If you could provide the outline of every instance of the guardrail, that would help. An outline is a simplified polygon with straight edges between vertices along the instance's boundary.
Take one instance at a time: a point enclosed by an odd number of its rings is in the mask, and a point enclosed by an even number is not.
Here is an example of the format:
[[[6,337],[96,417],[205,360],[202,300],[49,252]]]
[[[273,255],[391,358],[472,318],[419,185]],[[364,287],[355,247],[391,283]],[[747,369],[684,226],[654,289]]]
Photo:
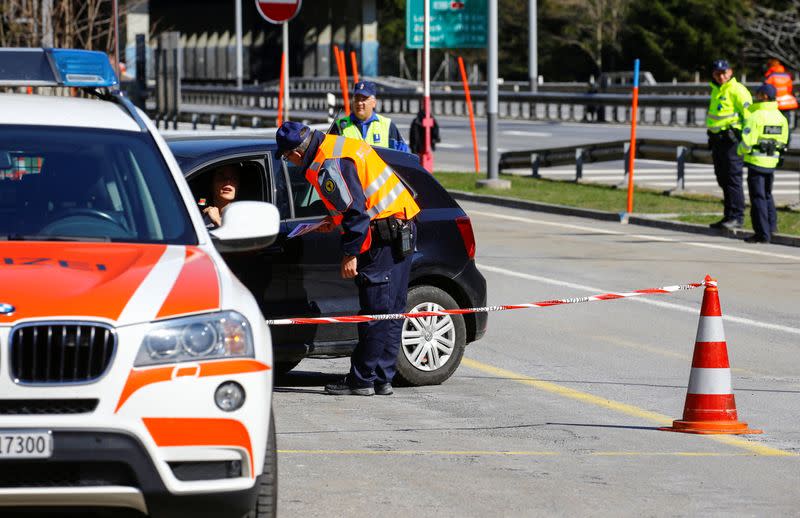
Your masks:
[[[632,84],[611,84],[601,87],[599,83],[591,84],[587,82],[547,82],[537,85],[538,92],[576,93],[589,93],[589,89],[595,89],[599,93],[617,93],[626,94],[631,92]],[[650,84],[640,84],[639,89],[640,94],[666,95],[709,95],[709,81],[701,82],[677,82]],[[291,87],[303,90],[313,90],[338,91],[340,87],[339,78],[335,77],[296,77],[290,79]],[[390,76],[364,78],[377,83],[382,93],[396,89],[412,88],[415,83],[419,84],[418,91],[422,91],[422,83]],[[530,92],[530,83],[526,81],[500,81],[498,87],[500,91]],[[462,85],[461,81],[432,81],[431,86],[432,92],[445,91],[462,91]],[[469,85],[476,90],[486,90],[488,84],[484,81]],[[760,86],[759,82],[748,82],[744,84],[753,92]]]
[[[626,123],[630,120],[631,94],[607,94],[501,91],[499,95],[499,117],[531,120]],[[639,95],[639,121],[643,124],[676,126],[703,126],[708,103],[707,96],[655,95]],[[248,88],[240,90],[235,88],[184,86],[182,90],[182,103],[189,105],[226,106],[259,110],[277,110],[278,93],[276,89]],[[380,93],[377,110],[382,113],[416,114],[421,106],[421,95],[414,89],[398,89]],[[327,113],[326,90],[301,90],[293,90],[290,100],[290,111],[298,111]],[[467,116],[467,110],[462,92],[440,91],[432,93],[432,108],[435,115]],[[486,112],[486,91],[477,91],[472,94],[476,116],[484,116]]]
[[[530,168],[532,177],[540,178],[539,168],[573,164],[577,167],[574,181],[579,182],[583,177],[583,165],[589,163],[623,160],[624,166],[619,187],[627,187],[628,177],[628,163],[630,142],[626,140],[551,148],[504,152],[500,154],[499,170]],[[668,190],[664,194],[682,193],[685,189],[685,163],[713,164],[712,154],[705,144],[686,141],[658,139],[636,139],[636,158],[676,162],[676,186]],[[788,149],[783,155],[783,164],[779,172],[795,172],[800,174],[800,150]]]
[[[502,91],[498,95],[498,115],[503,118],[548,121],[628,123],[631,119],[631,94],[547,92],[524,92]],[[266,116],[258,111],[277,111],[278,93],[277,88],[249,87],[241,89],[227,87],[183,86],[181,111],[191,113],[204,105],[206,113],[212,109],[220,116],[243,115],[235,111],[250,110],[248,117]],[[650,125],[704,127],[709,98],[704,95],[663,95],[641,94],[639,98],[638,120],[640,124]],[[387,114],[395,113],[415,115],[422,106],[421,94],[415,89],[396,89],[380,93],[376,111]],[[328,91],[338,92],[337,88],[325,89],[294,89],[290,97],[290,112],[318,113],[323,121],[328,108],[326,96]],[[432,93],[432,110],[435,115],[467,116],[468,112],[462,91],[437,91]],[[472,93],[476,117],[485,116],[487,110],[486,91],[479,90]],[[799,119],[790,113],[790,126],[796,129]],[[222,107],[237,108],[226,114]]]

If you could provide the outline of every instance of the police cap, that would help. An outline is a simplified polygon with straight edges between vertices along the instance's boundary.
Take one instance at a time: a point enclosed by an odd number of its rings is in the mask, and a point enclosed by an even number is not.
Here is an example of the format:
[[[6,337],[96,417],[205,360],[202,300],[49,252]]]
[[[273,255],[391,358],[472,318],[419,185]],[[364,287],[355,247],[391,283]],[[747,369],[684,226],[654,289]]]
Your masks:
[[[777,94],[777,90],[772,84],[764,83],[757,89],[756,93],[757,95],[762,94],[770,101],[775,101]]]
[[[712,64],[712,70],[715,71],[724,71],[730,69],[731,67],[728,61],[724,59],[719,59],[721,60],[715,60]]]
[[[375,83],[367,81],[359,81],[354,86],[354,95],[362,95],[366,97],[376,96],[377,89]]]
[[[310,128],[304,124],[294,121],[285,121],[278,129],[276,133],[276,140],[278,148],[274,155],[278,158],[282,157],[287,152],[299,148],[310,135]]]

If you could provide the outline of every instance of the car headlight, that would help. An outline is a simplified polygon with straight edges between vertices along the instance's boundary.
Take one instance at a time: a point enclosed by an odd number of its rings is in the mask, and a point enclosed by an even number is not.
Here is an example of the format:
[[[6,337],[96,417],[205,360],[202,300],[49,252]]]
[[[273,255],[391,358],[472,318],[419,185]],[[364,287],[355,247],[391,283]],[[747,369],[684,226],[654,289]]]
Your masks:
[[[245,317],[237,312],[229,311],[175,319],[152,324],[145,335],[136,359],[135,366],[145,366],[149,365],[234,357],[254,357],[254,348],[252,334],[249,323]]]

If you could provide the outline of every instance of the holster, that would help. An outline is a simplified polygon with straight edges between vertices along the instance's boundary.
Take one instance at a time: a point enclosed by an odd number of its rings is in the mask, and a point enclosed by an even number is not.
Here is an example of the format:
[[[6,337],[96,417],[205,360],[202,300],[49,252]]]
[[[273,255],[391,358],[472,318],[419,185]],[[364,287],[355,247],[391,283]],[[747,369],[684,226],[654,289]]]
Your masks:
[[[407,221],[399,220],[394,217],[372,220],[371,225],[373,232],[373,241],[381,245],[390,245],[395,259],[399,261],[407,257],[413,253],[413,244],[412,227]]]
[[[738,144],[741,140],[741,130],[733,128],[728,128],[728,129],[715,133],[708,131],[707,132],[709,139],[709,146],[712,146],[717,143],[722,142],[734,144]]]
[[[763,153],[768,156],[773,156],[776,152],[779,153],[782,151],[782,147],[776,141],[772,140],[764,140],[758,143],[757,149]]]

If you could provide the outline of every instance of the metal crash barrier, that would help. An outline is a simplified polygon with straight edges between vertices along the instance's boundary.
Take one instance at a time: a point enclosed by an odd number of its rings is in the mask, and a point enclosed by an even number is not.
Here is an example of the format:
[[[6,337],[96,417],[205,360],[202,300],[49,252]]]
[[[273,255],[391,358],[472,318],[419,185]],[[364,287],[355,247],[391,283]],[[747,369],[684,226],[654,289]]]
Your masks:
[[[563,147],[504,152],[500,154],[499,171],[530,168],[532,177],[541,178],[539,168],[574,164],[576,167],[574,181],[578,182],[583,179],[583,164],[610,161],[623,160],[623,167],[621,185],[627,185],[628,175],[628,155],[630,144],[626,139],[608,142],[576,145]],[[685,191],[685,167],[686,163],[703,164],[713,164],[711,152],[704,143],[658,139],[636,139],[636,158],[676,162],[676,186],[664,193],[679,193]],[[777,174],[789,172],[800,174],[800,150],[789,149],[783,155],[783,166],[777,170]]]
[[[527,120],[627,123],[631,116],[631,96],[627,94],[595,93],[526,92],[502,91],[499,95],[499,117]],[[184,112],[201,108],[207,111],[212,107],[216,110],[223,110],[227,107],[242,109],[267,110],[277,108],[278,91],[276,87],[239,89],[224,87],[198,86],[184,86],[181,91]],[[707,96],[681,95],[640,95],[639,100],[639,119],[643,124],[699,127],[704,125],[708,101]],[[421,107],[422,95],[416,89],[399,88],[380,92],[376,110],[386,114],[398,113],[415,115]],[[435,115],[466,116],[468,112],[462,91],[438,91],[432,95],[432,108]],[[326,90],[297,89],[292,91],[290,111],[319,111],[323,113],[327,110]],[[481,117],[486,115],[486,92],[478,90],[472,94],[476,116]]]

